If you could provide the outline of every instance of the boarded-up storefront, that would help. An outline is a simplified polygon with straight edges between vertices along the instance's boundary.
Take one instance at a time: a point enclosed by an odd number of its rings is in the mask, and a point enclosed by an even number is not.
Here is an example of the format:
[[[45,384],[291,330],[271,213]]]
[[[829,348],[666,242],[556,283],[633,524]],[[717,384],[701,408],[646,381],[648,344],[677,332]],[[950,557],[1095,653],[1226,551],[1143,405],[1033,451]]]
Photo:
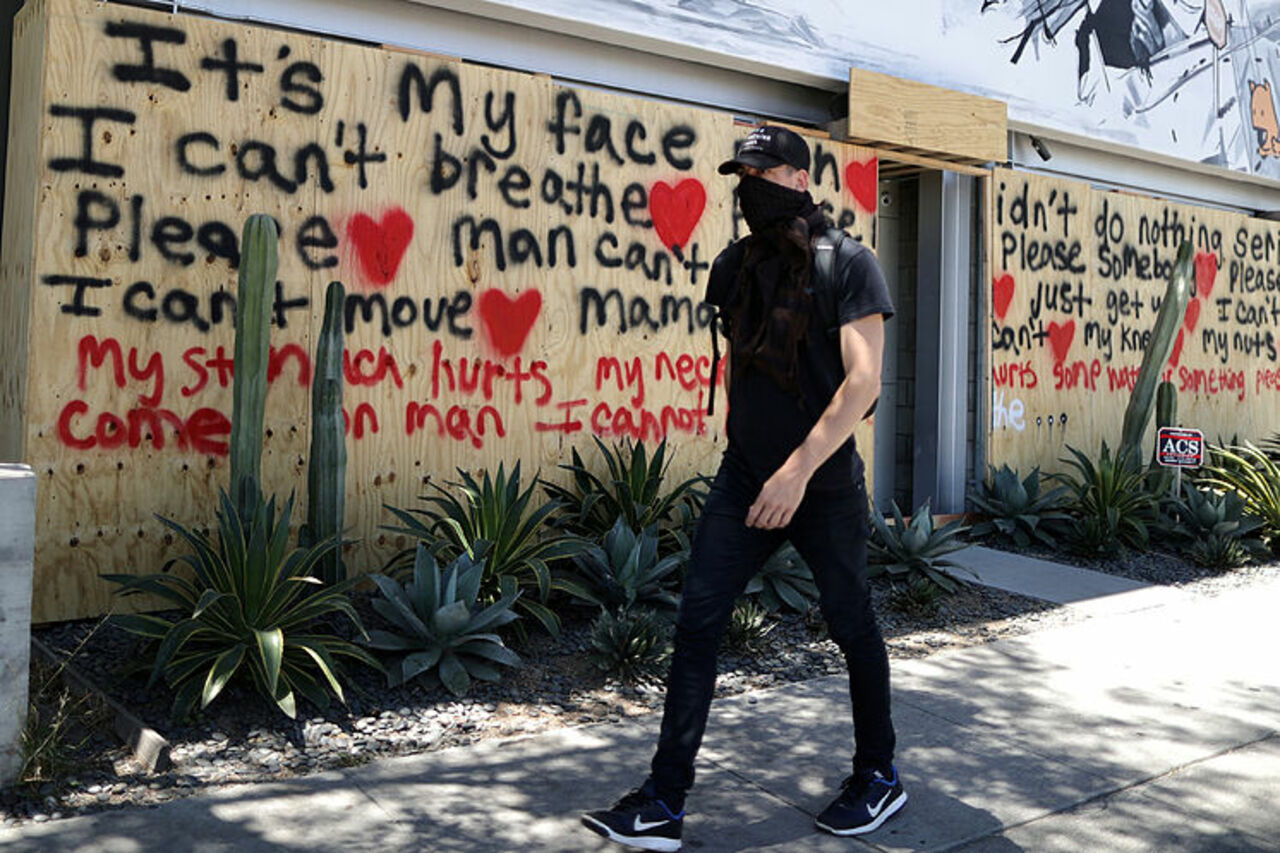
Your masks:
[[[281,231],[263,473],[271,491],[305,498],[311,361],[325,286],[334,278],[346,283],[348,471],[349,564],[367,571],[404,543],[380,531],[386,504],[403,506],[455,471],[522,462],[525,474],[553,475],[573,444],[587,451],[591,437],[669,439],[679,447],[673,476],[712,469],[722,444],[722,410],[709,418],[711,312],[701,301],[711,259],[738,234],[730,180],[714,172],[747,130],[721,114],[561,86],[548,78],[217,21],[78,0],[33,0],[18,16],[0,298],[0,458],[30,463],[40,475],[34,619],[48,621],[104,612],[112,594],[98,573],[156,571],[177,549],[153,514],[197,525],[211,524],[217,491],[225,483],[240,224],[252,212],[274,215]],[[815,138],[815,194],[853,234],[874,243],[875,163],[866,149]],[[870,425],[862,426],[858,441],[869,454]]]
[[[1163,374],[1177,389],[1179,423],[1201,429],[1208,440],[1257,439],[1273,434],[1280,422],[1280,379],[1276,331],[1280,324],[1280,226],[1275,222],[1122,193],[1093,190],[1087,184],[998,170],[990,194],[992,428],[989,460],[1027,471],[1034,466],[1061,471],[1068,444],[1094,457],[1104,438],[1113,449],[1119,444],[1122,420],[1178,249],[1184,239],[1195,246],[1195,289]]]

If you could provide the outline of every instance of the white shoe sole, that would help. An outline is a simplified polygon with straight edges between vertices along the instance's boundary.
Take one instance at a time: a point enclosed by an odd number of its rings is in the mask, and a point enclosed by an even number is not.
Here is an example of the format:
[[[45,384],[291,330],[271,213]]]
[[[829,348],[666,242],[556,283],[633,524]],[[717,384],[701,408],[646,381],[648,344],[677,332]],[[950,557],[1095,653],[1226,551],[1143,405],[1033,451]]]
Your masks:
[[[680,839],[652,838],[635,838],[623,836],[616,833],[603,823],[587,815],[583,815],[582,819],[593,827],[598,827],[598,833],[610,840],[637,849],[659,851],[663,853],[674,853],[681,849],[682,843]]]
[[[873,821],[865,825],[849,829],[837,829],[826,825],[815,819],[815,825],[819,828],[834,835],[845,837],[866,834],[874,831],[884,824],[889,818],[895,814],[906,804],[908,797],[904,790],[903,795],[886,807],[884,811]]]

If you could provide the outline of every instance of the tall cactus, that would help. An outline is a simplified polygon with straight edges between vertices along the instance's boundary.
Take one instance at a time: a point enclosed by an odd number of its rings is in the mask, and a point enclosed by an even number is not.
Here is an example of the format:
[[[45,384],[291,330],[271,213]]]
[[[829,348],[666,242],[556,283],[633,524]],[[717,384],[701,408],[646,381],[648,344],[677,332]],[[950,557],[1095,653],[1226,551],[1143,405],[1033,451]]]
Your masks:
[[[1161,382],[1158,388],[1156,406],[1156,423],[1158,428],[1177,426],[1177,394],[1175,386],[1171,381],[1166,380]]]
[[[278,232],[274,218],[256,213],[246,220],[241,241],[241,260],[236,298],[236,325],[234,357],[233,408],[230,447],[230,473],[233,499],[243,518],[251,517],[253,509],[260,499],[263,432],[269,356],[269,327],[278,262],[277,253]]]
[[[1156,399],[1156,422],[1157,428],[1177,426],[1177,392],[1173,383],[1166,380],[1159,384]],[[1148,487],[1153,494],[1161,494],[1170,490],[1176,498],[1175,479],[1172,469],[1158,464],[1158,451],[1153,447],[1150,456],[1151,460],[1147,476]]]
[[[342,408],[343,386],[343,311],[345,303],[345,289],[340,281],[332,281],[327,288],[323,324],[317,345],[312,393],[312,425],[310,455],[308,467],[308,519],[301,538],[309,545],[341,534],[344,524],[346,455],[344,414]],[[334,584],[346,579],[340,548],[329,552],[317,568],[319,576],[325,583]]]
[[[1146,349],[1137,380],[1125,413],[1122,430],[1121,453],[1132,461],[1141,460],[1144,456],[1141,450],[1142,439],[1151,417],[1157,384],[1164,367],[1171,355],[1177,331],[1182,324],[1187,305],[1195,286],[1193,262],[1193,245],[1185,240],[1180,247],[1153,330],[1150,342]]]

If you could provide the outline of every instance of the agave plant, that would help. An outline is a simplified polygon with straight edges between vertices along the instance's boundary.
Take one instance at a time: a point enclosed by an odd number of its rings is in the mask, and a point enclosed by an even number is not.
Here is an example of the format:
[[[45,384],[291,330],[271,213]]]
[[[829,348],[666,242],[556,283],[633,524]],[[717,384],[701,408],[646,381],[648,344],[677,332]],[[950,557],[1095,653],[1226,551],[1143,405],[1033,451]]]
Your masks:
[[[629,611],[614,612],[602,610],[593,625],[590,638],[592,660],[598,668],[624,682],[656,682],[662,678],[669,655],[667,634],[668,623],[651,610],[636,608]]]
[[[1176,501],[1182,525],[1190,538],[1197,539],[1209,536],[1223,536],[1242,540],[1257,539],[1249,535],[1263,526],[1261,520],[1249,514],[1244,500],[1235,492],[1200,488],[1193,483],[1184,489],[1185,498]]]
[[[673,589],[674,573],[688,557],[685,551],[659,558],[656,524],[637,534],[623,517],[619,516],[600,545],[591,544],[572,559],[578,569],[573,588],[580,599],[611,610],[632,609],[637,603],[665,611],[674,611],[678,605],[678,597]]]
[[[1192,542],[1188,549],[1188,555],[1193,562],[1207,568],[1222,570],[1233,569],[1246,565],[1255,558],[1256,554],[1243,544],[1241,540],[1225,536],[1212,535]]]
[[[776,623],[770,620],[768,612],[761,606],[751,599],[743,598],[736,602],[725,631],[723,644],[730,649],[740,652],[758,652],[764,648],[771,633],[776,628]]]
[[[1010,541],[1019,548],[1025,548],[1034,541],[1053,548],[1056,544],[1054,530],[1070,522],[1070,518],[1061,508],[1067,493],[1066,488],[1060,485],[1042,493],[1040,469],[1036,467],[1021,481],[1016,472],[1005,464],[997,471],[993,465],[990,469],[990,482],[983,482],[981,491],[972,491],[969,496],[970,503],[989,518],[971,528],[972,535],[980,537],[990,535],[1000,539]]]
[[[664,553],[689,548],[688,540],[682,533],[696,516],[704,496],[700,487],[708,481],[702,476],[691,477],[664,493],[663,488],[670,462],[665,438],[649,457],[643,442],[623,442],[611,448],[596,436],[595,442],[608,472],[603,478],[588,468],[575,447],[572,451],[572,464],[559,466],[570,473],[570,486],[564,486],[549,482],[545,484],[548,495],[564,505],[563,520],[567,528],[589,539],[598,540],[611,530],[617,517],[623,517],[632,530],[641,531],[659,524],[662,536]]]
[[[869,578],[886,575],[892,579],[910,580],[914,577],[921,577],[948,592],[957,591],[960,582],[952,570],[960,567],[946,556],[967,546],[959,537],[968,529],[958,521],[951,522],[940,528],[935,528],[929,500],[927,501],[906,521],[895,501],[892,505],[894,524],[891,528],[878,509],[873,509],[874,534],[869,541]]]
[[[1072,497],[1068,506],[1074,518],[1069,537],[1077,550],[1087,555],[1112,556],[1125,546],[1141,550],[1147,548],[1150,527],[1157,522],[1158,499],[1147,489],[1145,469],[1138,457],[1123,449],[1113,455],[1104,440],[1096,465],[1085,453],[1068,445],[1072,458],[1063,460],[1075,469],[1076,474],[1063,477]]]
[[[480,481],[459,468],[461,482],[449,483],[454,491],[432,484],[438,493],[423,497],[427,508],[409,510],[387,507],[404,525],[385,529],[407,535],[428,546],[439,560],[450,561],[465,553],[475,553],[480,542],[488,543],[480,592],[482,603],[493,603],[503,595],[504,584],[511,582],[531,595],[523,596],[516,605],[554,636],[559,634],[560,618],[545,604],[553,587],[572,593],[579,591],[554,576],[547,562],[571,557],[584,549],[587,543],[576,536],[557,531],[548,522],[560,505],[554,500],[531,510],[531,500],[536,484],[521,491],[521,473],[518,461],[508,478],[502,464],[493,478],[487,470]],[[388,564],[388,569],[408,568],[416,559],[416,546],[401,551]]]
[[[299,694],[323,709],[330,703],[325,685],[344,702],[340,657],[358,660],[380,669],[378,662],[359,646],[313,625],[318,618],[337,613],[345,614],[362,636],[365,632],[347,594],[355,580],[327,585],[314,576],[323,558],[341,544],[334,536],[305,549],[288,547],[293,500],[290,496],[277,519],[275,499],[253,505],[247,519],[224,490],[218,517],[218,541],[163,517],[159,520],[185,540],[193,552],[166,564],[162,573],[143,576],[104,574],[104,579],[121,585],[121,594],[153,593],[182,611],[178,617],[146,614],[114,616],[115,624],[154,643],[149,685],[163,678],[175,692],[174,716],[181,720],[198,704],[202,709],[212,703],[236,676],[250,677],[260,692],[291,718],[296,716]],[[193,571],[192,580],[170,572],[174,564],[183,564]]]
[[[1280,463],[1280,433],[1274,433],[1269,437],[1259,442],[1259,449],[1269,458],[1275,462]],[[1239,444],[1238,440],[1234,439],[1230,443],[1234,445]]]
[[[1271,547],[1275,549],[1280,533],[1280,465],[1265,452],[1249,442],[1235,446],[1215,446],[1210,448],[1211,464],[1205,467],[1204,484],[1213,488],[1233,493],[1241,499],[1248,513],[1261,521],[1261,528]]]
[[[818,598],[818,591],[810,569],[790,543],[786,543],[762,565],[760,571],[746,584],[745,593],[757,597],[762,607],[769,613],[776,613],[785,608],[800,613],[806,612]]]
[[[903,613],[927,617],[931,617],[937,614],[941,606],[942,589],[921,575],[917,575],[908,579],[905,583],[894,585],[889,597],[889,602],[891,606]]]
[[[398,631],[369,630],[368,646],[394,654],[387,670],[388,684],[396,687],[416,678],[431,687],[441,682],[454,696],[465,696],[475,679],[496,682],[502,677],[496,665],[517,666],[521,660],[493,631],[519,618],[511,608],[521,594],[511,577],[504,579],[504,589],[499,599],[485,607],[478,604],[484,573],[482,557],[464,552],[442,570],[426,545],[417,545],[411,581],[404,585],[385,575],[371,576],[382,596],[372,602],[372,607]]]
[[[1161,543],[1189,542],[1193,535],[1184,521],[1184,516],[1180,504],[1184,502],[1181,496],[1173,493],[1175,481],[1173,472],[1177,469],[1160,466],[1161,470],[1156,472],[1155,467],[1149,466],[1145,478],[1146,489],[1155,501],[1155,519],[1149,527],[1149,539]],[[1182,489],[1195,488],[1188,482],[1184,482]],[[1167,476],[1163,476],[1164,472],[1169,472]]]

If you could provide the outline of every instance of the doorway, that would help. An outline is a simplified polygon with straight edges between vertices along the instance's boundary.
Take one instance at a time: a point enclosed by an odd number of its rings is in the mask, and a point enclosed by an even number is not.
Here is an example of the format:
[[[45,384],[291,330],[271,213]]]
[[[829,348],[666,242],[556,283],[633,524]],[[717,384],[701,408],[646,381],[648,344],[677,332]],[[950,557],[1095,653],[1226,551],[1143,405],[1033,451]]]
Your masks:
[[[934,514],[964,512],[967,488],[984,473],[980,396],[983,383],[981,248],[982,219],[980,181],[972,176],[922,167],[896,173],[892,165],[882,170],[878,216],[877,253],[897,313],[887,324],[881,395],[875,427],[873,503],[884,513],[894,501],[906,515],[929,499]]]

